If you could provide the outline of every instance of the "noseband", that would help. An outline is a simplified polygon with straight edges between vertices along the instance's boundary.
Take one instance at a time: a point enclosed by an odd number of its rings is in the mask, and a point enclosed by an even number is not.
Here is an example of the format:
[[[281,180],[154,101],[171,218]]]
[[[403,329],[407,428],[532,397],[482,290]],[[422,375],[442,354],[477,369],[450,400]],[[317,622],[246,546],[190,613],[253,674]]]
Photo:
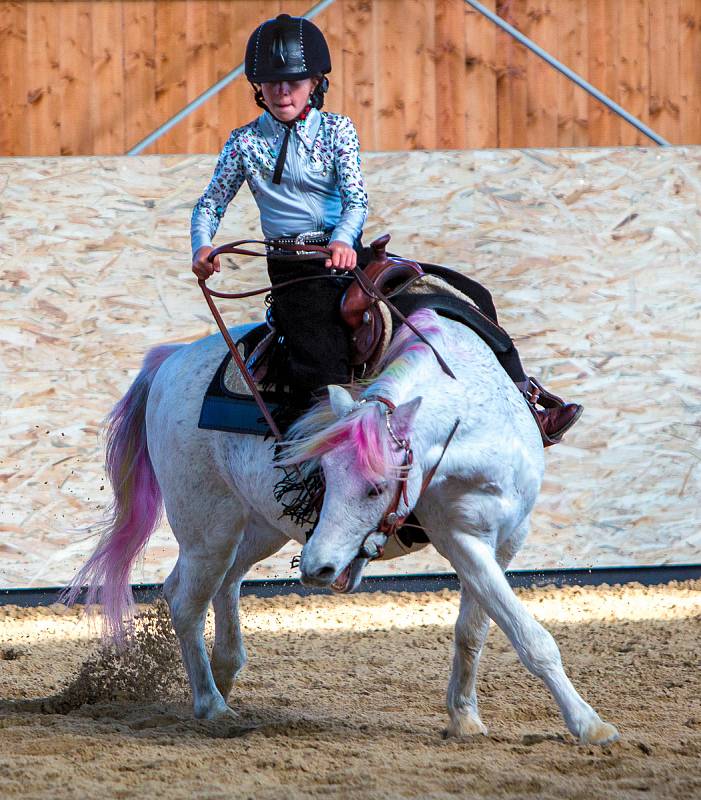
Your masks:
[[[380,558],[384,552],[384,545],[376,542],[368,545],[368,539],[379,533],[385,537],[385,544],[390,537],[395,536],[405,522],[411,511],[408,499],[408,487],[409,473],[413,464],[413,452],[409,440],[398,437],[392,427],[391,422],[391,415],[396,409],[396,405],[383,396],[375,395],[360,399],[360,403],[377,401],[384,405],[385,421],[389,435],[397,447],[404,450],[404,460],[401,466],[406,472],[399,481],[391,502],[377,527],[367,533],[360,546],[359,555],[371,559]],[[424,478],[417,502],[421,497],[431,481],[460,423],[461,419],[457,418],[447,438],[440,456],[436,463],[429,471]],[[404,515],[399,515],[399,504],[403,500],[407,510]]]

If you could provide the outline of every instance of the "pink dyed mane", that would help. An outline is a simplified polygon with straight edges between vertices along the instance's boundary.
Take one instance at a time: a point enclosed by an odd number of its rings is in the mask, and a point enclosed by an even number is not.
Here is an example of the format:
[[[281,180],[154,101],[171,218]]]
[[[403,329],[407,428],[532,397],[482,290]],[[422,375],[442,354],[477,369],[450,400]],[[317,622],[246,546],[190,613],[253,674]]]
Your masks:
[[[355,455],[355,465],[358,472],[371,483],[383,481],[390,475],[400,476],[401,471],[392,460],[393,445],[386,427],[384,406],[374,403],[360,405],[344,418],[338,419],[332,410],[328,399],[324,399],[293,425],[283,446],[282,458],[277,462],[282,465],[303,464],[305,473],[313,471],[322,455],[338,448],[350,449]],[[433,355],[427,346],[406,326],[402,327],[392,342],[381,365],[382,373],[372,381],[345,387],[359,399],[379,395],[391,399],[399,382],[416,369],[418,360]],[[430,310],[422,309],[413,313],[409,319],[423,335],[430,339],[440,338],[441,332],[436,313]]]

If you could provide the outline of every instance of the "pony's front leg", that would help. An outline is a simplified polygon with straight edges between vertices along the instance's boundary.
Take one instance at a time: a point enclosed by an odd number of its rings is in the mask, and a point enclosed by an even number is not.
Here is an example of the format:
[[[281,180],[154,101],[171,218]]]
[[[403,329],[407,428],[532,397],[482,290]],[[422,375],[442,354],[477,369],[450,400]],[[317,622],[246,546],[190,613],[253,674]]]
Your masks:
[[[447,705],[450,721],[445,735],[457,737],[478,734],[487,734],[487,729],[480,719],[478,708],[476,689],[476,678],[480,655],[488,632],[489,624],[489,617],[463,587],[461,592],[459,613],[455,628],[455,646],[452,670],[447,693]]]
[[[213,600],[213,606],[215,614],[215,639],[211,657],[211,668],[216,685],[223,698],[228,698],[237,674],[244,667],[247,658],[240,627],[239,612],[239,598],[241,582],[251,566],[276,552],[288,541],[288,537],[272,527],[261,518],[249,521],[242,540],[237,549],[234,561],[224,578]]]
[[[489,630],[489,617],[464,587],[461,587],[460,608],[455,628],[455,647],[452,670],[447,693],[447,705],[450,722],[445,734],[457,737],[478,734],[487,734],[487,730],[479,715],[476,688],[477,671],[481,654]],[[501,569],[505,570],[520,547],[528,532],[529,521],[528,517],[514,532],[510,539],[498,548],[496,559]]]
[[[465,589],[507,635],[524,665],[534,674],[543,680],[557,701],[569,731],[583,743],[606,744],[616,740],[619,734],[614,726],[601,720],[593,708],[581,698],[564,672],[559,650],[552,636],[532,617],[514,594],[495,558],[492,548],[476,536],[455,531],[452,536],[436,537],[435,545],[452,563]]]

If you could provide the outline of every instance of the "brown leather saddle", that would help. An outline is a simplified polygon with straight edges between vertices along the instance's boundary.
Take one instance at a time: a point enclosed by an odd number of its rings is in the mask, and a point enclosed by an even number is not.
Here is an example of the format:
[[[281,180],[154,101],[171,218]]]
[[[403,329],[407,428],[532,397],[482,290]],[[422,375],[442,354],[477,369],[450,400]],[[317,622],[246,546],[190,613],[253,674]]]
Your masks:
[[[387,252],[386,247],[392,237],[386,234],[372,242],[367,252],[367,263],[357,266],[378,290],[406,317],[420,308],[430,308],[471,328],[497,353],[506,352],[512,345],[509,335],[495,322],[482,312],[468,296],[469,290],[465,276],[446,267],[411,260]],[[390,311],[386,303],[359,282],[353,281],[341,299],[340,313],[350,332],[351,362],[357,373],[367,376],[371,374],[382,358],[400,321]],[[278,337],[270,321],[252,331],[240,340],[249,369],[257,381],[265,381],[267,357]]]
[[[358,282],[353,282],[341,298],[340,315],[351,331],[351,364],[355,367],[364,366],[369,372],[380,359],[391,337],[392,325],[386,306]],[[363,269],[364,273],[376,288],[390,298],[406,290],[426,273],[417,262],[394,256],[390,257],[385,250],[391,235],[386,234],[371,243],[372,258]]]
[[[411,260],[387,253],[386,248],[391,236],[387,233],[370,244],[371,257],[363,272],[405,318],[420,308],[429,308],[474,330],[497,354],[506,352],[513,346],[509,335],[493,320],[481,311],[469,296],[469,279],[455,271],[441,266]],[[340,313],[351,332],[351,362],[355,368],[363,367],[363,373],[371,374],[384,355],[399,321],[379,298],[366,290],[360,282],[353,282],[342,297]]]

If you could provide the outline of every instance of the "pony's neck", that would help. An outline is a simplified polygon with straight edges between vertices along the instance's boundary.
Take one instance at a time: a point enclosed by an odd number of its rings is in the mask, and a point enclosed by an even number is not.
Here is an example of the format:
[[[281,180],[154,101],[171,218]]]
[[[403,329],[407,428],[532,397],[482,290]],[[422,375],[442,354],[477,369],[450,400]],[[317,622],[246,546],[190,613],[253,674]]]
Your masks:
[[[435,455],[434,446],[445,441],[447,434],[455,422],[455,415],[450,411],[453,380],[446,376],[432,351],[413,336],[388,364],[377,379],[361,395],[365,397],[384,397],[398,406],[420,396],[422,400],[410,437],[414,454],[422,463],[422,468],[427,468]],[[440,323],[431,311],[433,318],[425,321],[419,328],[434,339],[433,344],[441,349]],[[446,384],[449,379],[451,383],[450,389]]]
[[[373,382],[370,387],[363,392],[363,396],[380,395],[392,400],[397,405],[418,396],[417,387],[423,388],[428,380],[435,379],[436,369],[441,370],[435,356],[427,345],[416,336],[408,326],[402,326],[392,342],[386,355],[381,374]],[[440,318],[433,310],[422,309],[411,315],[410,319],[414,326],[439,350],[443,347],[443,330]]]

